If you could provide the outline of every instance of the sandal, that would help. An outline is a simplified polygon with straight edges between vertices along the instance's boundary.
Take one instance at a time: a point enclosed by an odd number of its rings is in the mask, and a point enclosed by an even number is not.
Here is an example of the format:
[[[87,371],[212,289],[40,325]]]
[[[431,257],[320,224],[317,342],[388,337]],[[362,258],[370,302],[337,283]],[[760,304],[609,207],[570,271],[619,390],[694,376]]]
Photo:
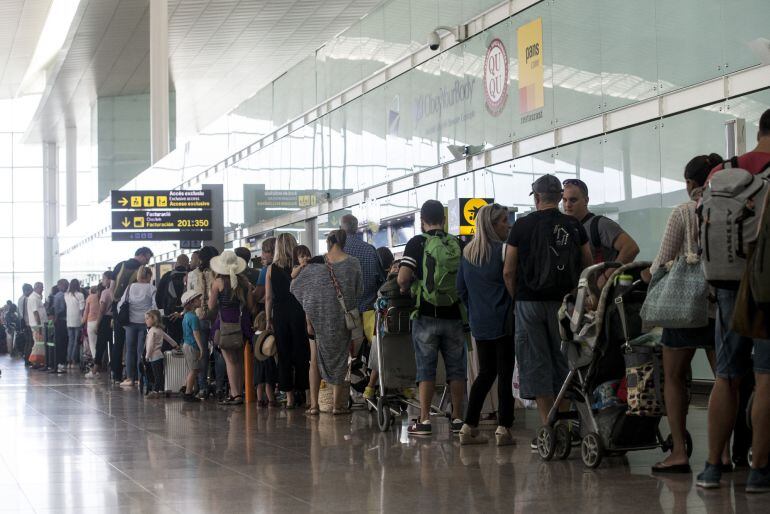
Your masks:
[[[227,403],[227,405],[242,405],[244,401],[242,395],[237,395],[239,396],[232,397]]]
[[[305,413],[306,415],[311,416],[316,416],[320,414],[320,409],[317,407],[312,407],[308,409],[307,409]]]

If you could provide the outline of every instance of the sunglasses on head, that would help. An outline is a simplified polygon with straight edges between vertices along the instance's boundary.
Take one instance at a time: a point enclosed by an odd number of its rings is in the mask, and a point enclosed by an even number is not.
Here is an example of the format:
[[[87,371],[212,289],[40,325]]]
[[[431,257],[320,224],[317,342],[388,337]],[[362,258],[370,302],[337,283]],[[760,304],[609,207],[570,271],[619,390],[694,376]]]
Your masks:
[[[582,180],[573,178],[571,179],[567,179],[562,182],[563,186],[574,186],[581,190],[582,193],[586,196],[588,196],[588,189],[586,184]]]

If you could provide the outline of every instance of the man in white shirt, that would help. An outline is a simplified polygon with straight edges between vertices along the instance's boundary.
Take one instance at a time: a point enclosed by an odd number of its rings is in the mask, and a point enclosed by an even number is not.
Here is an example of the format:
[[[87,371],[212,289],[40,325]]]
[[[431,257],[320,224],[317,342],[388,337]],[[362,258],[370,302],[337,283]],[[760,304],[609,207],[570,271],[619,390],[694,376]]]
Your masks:
[[[43,327],[47,320],[47,315],[42,295],[44,291],[44,285],[40,282],[36,282],[32,292],[27,299],[27,317],[29,321],[29,326],[32,333],[34,343],[40,342],[44,342],[44,332]]]

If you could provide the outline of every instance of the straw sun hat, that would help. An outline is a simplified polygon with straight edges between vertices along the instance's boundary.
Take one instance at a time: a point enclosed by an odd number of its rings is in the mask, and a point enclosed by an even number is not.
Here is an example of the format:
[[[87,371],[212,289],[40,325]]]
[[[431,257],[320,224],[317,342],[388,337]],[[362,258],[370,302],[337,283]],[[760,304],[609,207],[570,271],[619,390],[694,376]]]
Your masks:
[[[223,253],[212,258],[210,262],[210,268],[216,273],[220,275],[229,276],[231,287],[236,288],[238,283],[237,279],[237,275],[243,272],[247,268],[247,263],[241,258],[231,251],[224,251]]]

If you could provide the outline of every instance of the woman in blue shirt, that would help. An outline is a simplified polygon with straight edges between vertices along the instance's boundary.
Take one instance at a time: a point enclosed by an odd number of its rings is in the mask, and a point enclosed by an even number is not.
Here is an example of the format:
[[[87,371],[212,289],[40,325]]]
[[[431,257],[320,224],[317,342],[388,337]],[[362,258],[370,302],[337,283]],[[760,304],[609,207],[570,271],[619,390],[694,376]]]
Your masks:
[[[514,350],[512,300],[506,289],[503,278],[504,242],[510,229],[507,208],[497,204],[481,207],[476,216],[476,233],[473,239],[464,249],[457,277],[457,286],[460,296],[468,311],[471,332],[476,341],[479,369],[479,373],[471,388],[464,424],[460,432],[460,444],[481,444],[487,442],[487,438],[479,433],[478,426],[480,414],[484,401],[497,377],[499,397],[498,426],[495,435],[498,446],[513,444],[511,429],[514,420],[512,381],[514,365]]]

